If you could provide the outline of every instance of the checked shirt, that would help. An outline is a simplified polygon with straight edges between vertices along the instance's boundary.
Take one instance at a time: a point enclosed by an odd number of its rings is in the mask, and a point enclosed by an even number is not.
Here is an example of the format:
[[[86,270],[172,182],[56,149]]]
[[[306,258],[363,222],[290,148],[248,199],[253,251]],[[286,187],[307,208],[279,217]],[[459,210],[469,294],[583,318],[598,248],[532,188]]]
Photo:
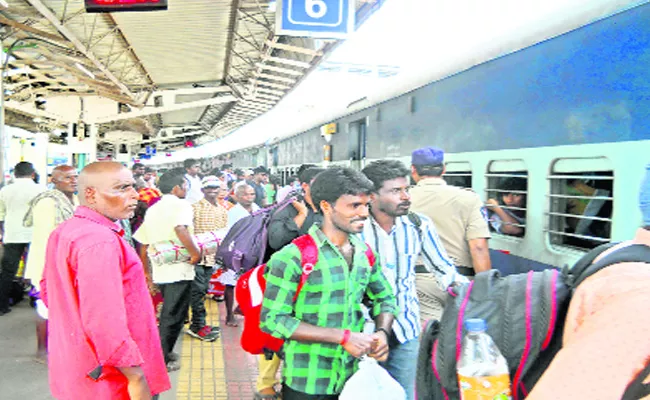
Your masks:
[[[351,270],[336,246],[329,241],[317,225],[308,230],[318,246],[318,261],[294,304],[293,298],[302,273],[300,252],[296,246],[291,244],[274,254],[267,264],[266,285],[261,314],[261,330],[284,340],[285,366],[282,373],[285,383],[294,390],[310,394],[337,394],[341,392],[345,383],[357,368],[357,361],[338,344],[324,343],[305,343],[289,339],[301,322],[321,327],[345,329],[361,333],[365,321],[360,307],[365,293],[373,303],[371,313],[374,318],[381,313],[397,314],[398,310],[392,288],[384,275],[378,261],[372,269],[365,253],[366,245],[354,235],[350,235],[350,242],[354,246],[353,265]]]

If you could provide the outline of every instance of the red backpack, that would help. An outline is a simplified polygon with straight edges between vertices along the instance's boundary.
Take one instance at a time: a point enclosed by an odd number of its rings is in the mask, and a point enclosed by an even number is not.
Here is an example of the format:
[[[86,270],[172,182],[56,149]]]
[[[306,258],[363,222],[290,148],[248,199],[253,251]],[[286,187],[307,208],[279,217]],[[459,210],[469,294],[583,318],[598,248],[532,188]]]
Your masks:
[[[241,276],[238,281],[235,290],[235,296],[245,321],[241,338],[241,345],[244,350],[252,354],[263,354],[265,350],[277,352],[281,349],[284,341],[261,331],[260,326],[260,318],[262,302],[266,285],[265,273],[266,269],[266,263],[252,269]],[[292,243],[297,246],[301,253],[302,275],[294,296],[294,303],[318,260],[318,248],[312,237],[307,234],[293,240]],[[375,257],[371,248],[366,245],[366,252],[371,268],[375,263]]]

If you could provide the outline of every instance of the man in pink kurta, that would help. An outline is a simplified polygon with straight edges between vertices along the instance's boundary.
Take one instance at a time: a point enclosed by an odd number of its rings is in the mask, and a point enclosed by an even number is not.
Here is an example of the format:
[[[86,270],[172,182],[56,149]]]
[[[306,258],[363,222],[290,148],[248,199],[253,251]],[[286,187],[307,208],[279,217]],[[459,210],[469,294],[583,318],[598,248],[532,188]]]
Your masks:
[[[51,235],[48,242],[44,274],[41,282],[42,296],[49,310],[49,363],[50,385],[53,396],[58,399],[146,399],[171,388],[163,357],[155,317],[145,279],[143,267],[136,252],[123,238],[123,231],[115,221],[132,216],[138,197],[131,172],[116,162],[91,163],[79,175],[79,195],[80,205],[72,218],[59,225]]]

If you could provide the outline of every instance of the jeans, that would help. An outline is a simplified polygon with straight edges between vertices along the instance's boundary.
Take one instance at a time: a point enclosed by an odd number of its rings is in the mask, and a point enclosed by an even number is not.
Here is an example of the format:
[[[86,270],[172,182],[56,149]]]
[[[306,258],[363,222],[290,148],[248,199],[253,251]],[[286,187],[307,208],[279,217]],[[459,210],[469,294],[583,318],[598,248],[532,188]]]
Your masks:
[[[415,390],[417,363],[419,348],[419,340],[416,338],[401,344],[393,337],[390,341],[390,351],[388,359],[382,365],[399,384],[404,388],[407,395],[407,400],[414,400],[415,396]]]
[[[285,384],[283,384],[282,391],[282,399],[285,400],[339,400],[339,395],[313,395],[301,392],[296,391],[292,389]]]
[[[4,251],[1,262],[0,279],[0,311],[5,311],[9,309],[9,300],[11,288],[20,264],[20,260],[24,252],[28,249],[29,243],[4,243]]]
[[[161,284],[159,285],[163,298],[163,304],[160,317],[159,330],[161,341],[161,345],[166,364],[169,360],[169,355],[173,349],[183,326],[188,313],[192,280]]]
[[[192,331],[197,332],[205,326],[206,324],[205,296],[209,287],[209,282],[212,275],[213,268],[208,266],[196,265],[195,268],[195,278],[192,282],[191,287],[191,306],[192,316],[190,328]]]

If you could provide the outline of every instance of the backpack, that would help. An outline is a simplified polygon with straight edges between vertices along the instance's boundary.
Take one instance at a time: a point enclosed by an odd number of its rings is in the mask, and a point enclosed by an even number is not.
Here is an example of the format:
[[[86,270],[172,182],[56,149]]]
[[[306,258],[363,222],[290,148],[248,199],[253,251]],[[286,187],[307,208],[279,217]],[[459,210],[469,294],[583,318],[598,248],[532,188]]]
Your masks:
[[[593,264],[597,256],[617,244],[605,244],[594,249],[581,258],[570,271],[566,266],[562,271],[555,269],[501,277],[496,269],[477,274],[472,282],[466,285],[448,289],[448,298],[441,321],[429,321],[422,337],[418,359],[417,383],[418,399],[423,400],[442,400],[459,399],[459,393],[456,366],[460,356],[464,320],[471,318],[481,318],[487,321],[487,331],[506,359],[510,370],[512,396],[515,400],[525,398],[547,368],[557,352],[561,349],[565,318],[571,298],[576,289],[584,280],[608,266],[623,262],[639,262],[650,263],[650,247],[642,245],[632,245],[619,249]]]
[[[230,269],[239,274],[244,273],[266,261],[268,242],[268,226],[274,212],[282,210],[293,202],[295,198],[291,197],[276,205],[259,210],[235,223],[230,229],[219,246],[215,255],[217,264],[226,269]]]
[[[241,337],[241,345],[244,350],[252,354],[262,354],[269,351],[278,353],[281,349],[284,341],[261,331],[260,326],[260,317],[266,282],[265,275],[266,263],[246,272],[238,281],[235,290],[235,296],[245,321]],[[294,239],[292,243],[297,246],[301,254],[302,275],[293,299],[294,303],[318,260],[318,248],[312,237],[307,234]],[[375,265],[375,257],[371,248],[366,245],[366,252],[371,268]]]

